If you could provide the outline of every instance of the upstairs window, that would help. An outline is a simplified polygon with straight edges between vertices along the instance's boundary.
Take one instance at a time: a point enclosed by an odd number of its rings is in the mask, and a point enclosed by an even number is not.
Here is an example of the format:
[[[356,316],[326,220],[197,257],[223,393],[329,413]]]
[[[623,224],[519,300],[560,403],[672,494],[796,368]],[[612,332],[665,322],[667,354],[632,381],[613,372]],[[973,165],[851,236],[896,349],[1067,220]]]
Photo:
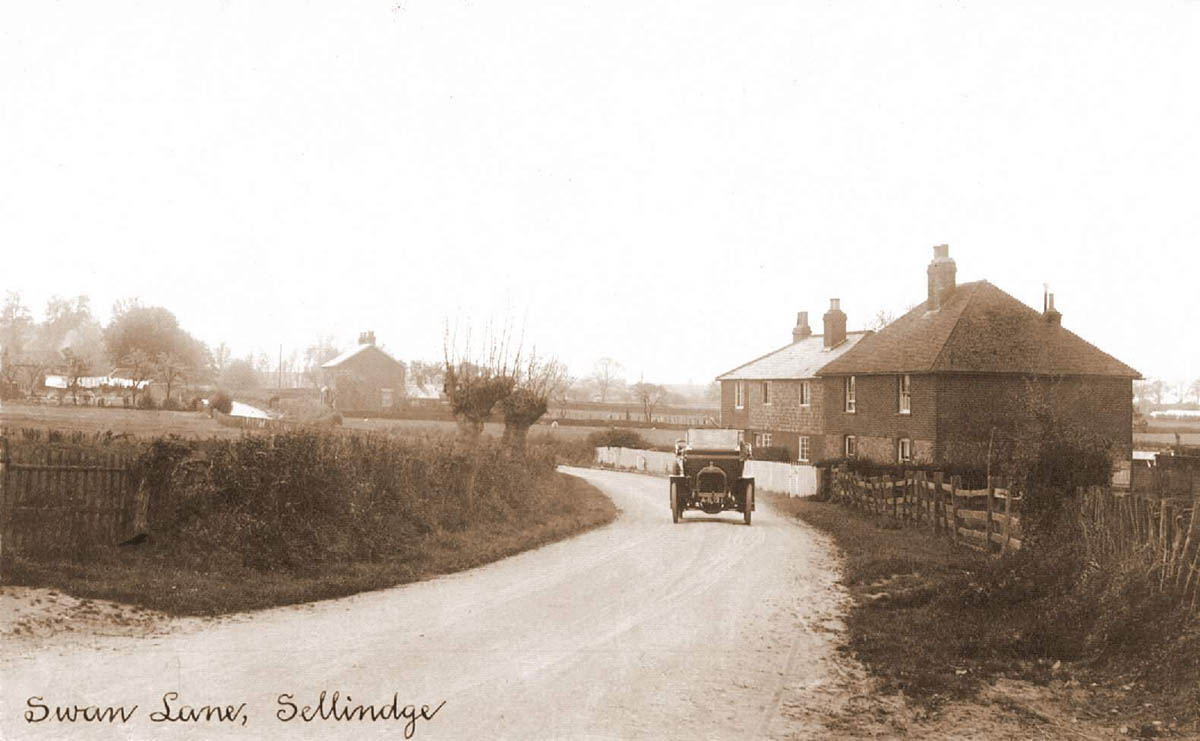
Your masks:
[[[905,438],[898,439],[897,448],[897,458],[899,463],[908,463],[912,461],[912,443],[911,439]]]
[[[845,412],[854,413],[856,410],[856,381],[855,376],[850,376],[844,379]]]
[[[735,408],[740,409],[744,408],[745,404],[745,393],[744,384],[741,380],[734,383],[734,404]]]
[[[846,435],[844,438],[844,454],[846,458],[852,458],[856,457],[857,451],[856,437],[853,435]]]
[[[763,403],[765,405],[771,405],[771,386],[769,381],[762,381],[761,388]]]
[[[800,406],[810,406],[811,402],[811,387],[809,381],[802,381],[799,390],[799,400]]]
[[[903,374],[898,377],[898,412],[901,414],[911,414],[911,376],[908,374]]]

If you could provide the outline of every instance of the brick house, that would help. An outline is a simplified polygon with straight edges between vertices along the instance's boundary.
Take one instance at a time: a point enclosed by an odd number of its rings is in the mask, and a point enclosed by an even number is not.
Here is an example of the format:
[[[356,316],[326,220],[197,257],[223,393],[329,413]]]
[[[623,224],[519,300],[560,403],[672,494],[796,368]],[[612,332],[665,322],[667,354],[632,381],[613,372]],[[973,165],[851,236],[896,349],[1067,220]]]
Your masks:
[[[375,337],[373,331],[360,334],[358,346],[345,352],[322,365],[324,384],[322,395],[325,401],[341,412],[353,414],[378,414],[390,411],[402,402],[405,388],[405,366],[375,345]]]
[[[927,300],[817,370],[825,399],[823,427],[827,438],[840,438],[840,453],[885,463],[910,462],[983,467],[1019,439],[1019,429],[1031,429],[1038,416],[1084,428],[1111,443],[1117,461],[1130,459],[1132,451],[1132,381],[1141,374],[1065,329],[1051,293],[1040,313],[986,281],[956,284],[956,267],[945,246],[938,246],[927,270]]]
[[[824,334],[814,335],[809,326],[807,312],[799,312],[790,344],[749,362],[718,377],[721,389],[721,422],[723,427],[740,429],[756,447],[775,446],[787,448],[791,460],[803,462],[820,460],[831,456],[841,446],[841,437],[826,440],[826,407],[831,402],[841,404],[840,396],[829,396],[816,371],[856,346],[869,332],[846,332],[846,318],[838,299],[832,299],[830,310],[824,315]]]

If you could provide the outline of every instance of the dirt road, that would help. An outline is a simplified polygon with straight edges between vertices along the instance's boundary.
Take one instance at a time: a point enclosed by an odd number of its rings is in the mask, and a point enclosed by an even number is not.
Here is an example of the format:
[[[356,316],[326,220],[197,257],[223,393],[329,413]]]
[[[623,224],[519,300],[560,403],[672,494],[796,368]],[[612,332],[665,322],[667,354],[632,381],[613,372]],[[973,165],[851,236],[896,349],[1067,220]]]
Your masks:
[[[455,576],[301,608],[270,610],[223,623],[182,622],[171,635],[147,638],[93,638],[87,647],[67,645],[31,656],[6,656],[1,665],[4,738],[98,732],[97,723],[25,722],[22,713],[44,714],[26,702],[33,695],[47,706],[139,706],[131,721],[111,728],[114,735],[211,734],[231,725],[223,722],[150,722],[164,692],[179,692],[175,705],[246,705],[230,734],[402,737],[404,721],[279,720],[292,711],[277,696],[291,693],[297,706],[315,705],[321,691],[340,691],[339,706],[390,704],[396,692],[401,705],[445,705],[429,720],[416,722],[415,738],[609,736],[746,737],[819,731],[808,711],[819,711],[837,676],[831,660],[838,597],[832,551],[824,539],[759,509],[754,526],[745,527],[735,512],[712,518],[694,512],[681,525],[671,525],[664,480],[627,474],[575,470],[611,495],[624,513],[611,527]]]
[[[753,527],[745,527],[736,512],[713,517],[691,512],[680,525],[671,525],[664,480],[614,472],[573,469],[612,496],[624,514],[609,527],[462,574],[336,601],[266,611],[222,621],[175,621],[159,636],[61,639],[29,656],[29,649],[0,651],[0,737],[47,737],[379,737],[450,738],[650,737],[657,738],[825,738],[834,735],[825,725],[853,702],[862,678],[835,651],[842,604],[834,552],[825,537],[759,507]],[[340,709],[369,704],[389,714],[394,694],[400,707],[428,705],[429,719],[375,721],[285,718],[317,704],[323,690],[327,712],[336,690]],[[166,692],[180,693],[170,704],[173,718],[183,704],[233,706],[232,721],[152,721],[150,713],[166,713],[162,697]],[[123,706],[133,717],[126,723],[53,721],[55,706]],[[836,735],[857,735],[868,729],[859,726]],[[52,719],[29,724],[25,713]]]

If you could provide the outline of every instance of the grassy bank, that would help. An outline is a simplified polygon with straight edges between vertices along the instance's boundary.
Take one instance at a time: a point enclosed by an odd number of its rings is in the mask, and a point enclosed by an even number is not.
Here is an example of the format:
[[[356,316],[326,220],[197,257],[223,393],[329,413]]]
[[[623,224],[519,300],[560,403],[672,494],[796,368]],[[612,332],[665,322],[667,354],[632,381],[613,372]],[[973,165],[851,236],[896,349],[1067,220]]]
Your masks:
[[[949,541],[830,503],[776,496],[774,505],[832,536],[845,558],[845,582],[855,601],[848,618],[848,648],[891,691],[900,691],[931,708],[946,700],[973,696],[984,681],[1003,676],[1052,684],[1076,695],[1080,713],[1136,725],[1159,719],[1177,730],[1200,731],[1200,634],[1193,614],[1157,594],[1135,570],[1097,569],[1095,564],[1076,565],[1071,555],[1076,546],[1061,537],[1041,552],[1032,550],[1002,559],[952,545]]]
[[[59,588],[75,596],[111,599],[177,614],[210,615],[328,598],[395,585],[476,566],[607,523],[617,514],[610,500],[585,482],[556,472],[553,451],[540,445],[520,456],[485,438],[469,446],[453,438],[365,438],[316,431],[204,441],[158,440],[143,455],[143,474],[150,489],[150,538],[141,545],[109,549],[86,561],[16,559],[9,583]]]

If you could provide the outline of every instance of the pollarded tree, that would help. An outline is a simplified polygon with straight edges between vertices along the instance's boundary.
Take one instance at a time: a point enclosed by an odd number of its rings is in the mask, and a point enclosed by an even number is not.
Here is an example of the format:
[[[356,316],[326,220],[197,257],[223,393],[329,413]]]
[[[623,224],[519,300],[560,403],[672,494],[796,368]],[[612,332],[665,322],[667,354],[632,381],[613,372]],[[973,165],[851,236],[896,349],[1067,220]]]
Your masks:
[[[463,434],[470,439],[477,439],[499,403],[511,394],[516,386],[516,369],[520,363],[520,345],[512,356],[508,330],[496,335],[489,326],[485,331],[482,347],[477,350],[473,347],[469,331],[461,348],[447,325],[444,335],[443,351],[444,375],[443,389],[455,417]]]
[[[514,385],[510,394],[500,400],[499,406],[505,425],[503,440],[515,450],[524,450],[529,428],[548,411],[549,401],[567,385],[568,379],[565,366],[555,360],[539,361],[534,354],[527,365],[513,374]]]

